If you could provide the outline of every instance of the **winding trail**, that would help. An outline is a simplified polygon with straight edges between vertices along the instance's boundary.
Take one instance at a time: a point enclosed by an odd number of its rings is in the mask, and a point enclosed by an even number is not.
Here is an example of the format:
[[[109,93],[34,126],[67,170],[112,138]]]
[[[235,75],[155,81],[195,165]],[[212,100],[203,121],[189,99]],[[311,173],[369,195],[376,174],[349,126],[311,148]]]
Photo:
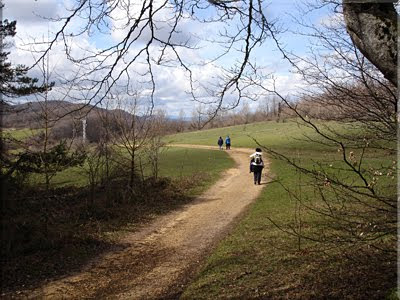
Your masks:
[[[176,298],[182,291],[185,285],[202,264],[203,259],[211,250],[216,243],[227,234],[235,221],[251,202],[255,200],[261,191],[262,186],[254,186],[251,175],[248,170],[249,154],[253,153],[253,149],[234,149],[227,151],[236,163],[235,167],[227,170],[216,183],[194,201],[180,209],[158,218],[140,231],[129,234],[120,242],[124,244],[123,249],[106,254],[87,265],[83,271],[60,280],[50,282],[41,288],[29,293],[28,298],[55,299],[155,299]],[[191,148],[214,149],[218,151],[217,147],[194,145],[174,145],[180,147]],[[268,173],[269,163],[265,161],[266,168],[263,176]]]

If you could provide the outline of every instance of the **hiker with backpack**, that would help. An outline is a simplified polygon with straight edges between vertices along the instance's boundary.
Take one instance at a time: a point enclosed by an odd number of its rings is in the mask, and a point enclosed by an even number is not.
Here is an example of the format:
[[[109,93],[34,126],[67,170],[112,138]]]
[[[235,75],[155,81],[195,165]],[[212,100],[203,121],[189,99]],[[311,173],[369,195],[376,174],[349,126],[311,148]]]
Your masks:
[[[228,134],[225,141],[226,146],[226,150],[230,150],[231,144],[231,140]]]
[[[221,136],[220,136],[218,140],[219,149],[222,150],[223,150],[223,146],[222,148],[223,144],[223,140]]]
[[[256,184],[260,185],[261,183],[261,179],[262,171],[264,167],[264,164],[262,158],[262,152],[261,148],[256,148],[254,153],[251,155],[250,156],[251,159],[250,164],[250,173],[253,172],[254,176],[254,184]]]

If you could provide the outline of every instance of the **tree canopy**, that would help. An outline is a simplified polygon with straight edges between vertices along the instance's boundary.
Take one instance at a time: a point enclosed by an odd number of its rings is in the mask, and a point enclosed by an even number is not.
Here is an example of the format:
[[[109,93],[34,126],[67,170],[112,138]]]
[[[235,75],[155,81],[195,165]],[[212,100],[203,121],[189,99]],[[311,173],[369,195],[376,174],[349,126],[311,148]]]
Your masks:
[[[10,52],[4,51],[5,46],[3,38],[14,37],[16,33],[16,21],[0,20],[0,27],[1,42],[0,53],[0,95],[11,98],[27,95],[39,92],[43,92],[51,88],[54,84],[46,85],[47,84],[38,85],[38,79],[30,77],[27,74],[29,68],[23,65],[11,65],[13,64],[7,60]]]

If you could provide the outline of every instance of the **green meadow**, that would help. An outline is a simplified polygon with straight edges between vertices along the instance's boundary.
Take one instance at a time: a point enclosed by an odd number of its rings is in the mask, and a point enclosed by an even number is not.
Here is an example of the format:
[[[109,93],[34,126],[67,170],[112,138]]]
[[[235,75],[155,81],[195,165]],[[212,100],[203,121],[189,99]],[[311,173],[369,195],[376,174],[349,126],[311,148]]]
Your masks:
[[[204,190],[218,179],[222,171],[228,168],[233,167],[234,163],[225,152],[200,149],[191,149],[176,147],[166,147],[161,150],[160,156],[159,175],[162,177],[167,177],[174,180],[178,180],[194,176],[201,178],[188,194],[198,194]],[[81,167],[72,167],[56,174],[52,179],[51,183],[53,187],[60,187],[71,186],[82,187],[89,184],[86,172],[88,166],[86,164]],[[33,175],[31,179],[34,184],[43,184],[44,180],[43,176],[39,175]],[[149,169],[145,167],[144,174],[149,176]]]
[[[310,144],[304,142],[307,137],[319,138],[315,134],[313,129],[299,125],[294,118],[286,122],[280,123],[274,121],[255,123],[244,125],[226,127],[171,135],[166,138],[169,143],[182,144],[217,145],[217,140],[219,136],[225,138],[228,134],[231,138],[232,147],[256,147],[257,143],[267,147],[281,150],[295,151],[296,149],[317,151],[321,149],[328,149],[320,144]],[[324,126],[329,126],[337,130],[345,131],[344,126],[333,122],[327,123],[319,123]]]
[[[12,138],[13,138],[20,141],[38,134],[43,130],[39,129],[28,129],[30,128],[16,129],[12,128],[10,129],[3,129],[3,130],[2,134],[6,137],[8,135]]]
[[[226,152],[201,149],[193,149],[174,147],[168,147],[161,153],[160,168],[160,175],[163,176],[176,179],[181,179],[187,177],[199,175],[201,179],[195,187],[189,192],[193,195],[200,193],[219,179],[220,176],[223,171],[234,166],[234,161],[228,156]]]
[[[369,252],[363,257],[358,257],[357,251],[350,251],[351,255],[355,255],[356,262],[343,256],[338,247],[327,246],[309,239],[291,235],[287,229],[291,228],[311,237],[323,229],[318,226],[327,221],[318,214],[306,209],[287,192],[288,187],[307,203],[318,204],[316,189],[309,186],[309,179],[281,159],[270,157],[272,170],[267,174],[268,181],[260,196],[228,237],[219,244],[203,266],[200,273],[182,294],[182,299],[215,299],[324,298],[328,297],[357,299],[362,295],[370,295],[376,297],[376,289],[382,289],[378,294],[388,296],[396,285],[395,266],[392,257],[388,258],[387,264],[381,264],[377,269],[373,251]],[[255,148],[257,143],[284,155],[306,168],[318,170],[322,166],[329,172],[352,184],[360,183],[360,178],[354,175],[342,161],[342,154],[337,147],[310,142],[309,138],[315,141],[321,140],[311,129],[300,126],[295,122],[278,123],[274,122],[260,123],[177,134],[167,137],[170,143],[187,144],[216,145],[218,136],[230,135],[233,147]],[[391,166],[395,158],[394,154],[371,149],[364,154],[364,168]],[[394,194],[396,178],[392,176],[382,176],[379,183],[383,186],[391,182],[393,189],[385,191],[389,196]],[[321,128],[328,126],[344,133],[348,130],[345,126],[334,123],[320,123]],[[355,156],[359,158],[361,150],[354,149]],[[389,242],[383,238],[381,242]]]
[[[320,298],[349,299],[382,298],[393,296],[393,289],[396,285],[396,267],[392,254],[385,258],[372,247],[361,255],[358,248],[350,249],[344,256],[341,252],[341,247],[326,246],[313,240],[314,234],[319,234],[327,228],[320,226],[330,220],[301,206],[293,195],[300,197],[307,203],[319,206],[318,192],[307,177],[278,157],[268,155],[271,165],[263,180],[264,187],[260,196],[249,208],[227,237],[218,244],[201,267],[200,271],[181,295],[181,299],[219,299]],[[325,171],[351,184],[363,183],[342,161],[343,154],[336,145],[317,143],[322,140],[314,131],[289,120],[283,124],[274,121],[177,134],[165,137],[164,142],[175,146],[161,148],[159,176],[170,178],[177,183],[190,179],[190,184],[185,185],[187,196],[198,195],[217,180],[223,171],[234,166],[226,151],[205,150],[180,147],[179,144],[193,144],[217,146],[217,137],[230,135],[233,147],[254,148],[259,145],[284,155],[305,168]],[[51,181],[52,187],[83,187],[89,184],[86,172],[88,165],[68,169],[57,174]],[[368,149],[364,155],[363,168],[380,170],[384,167],[395,167],[396,158],[394,154],[382,150]],[[387,197],[395,194],[396,171],[391,174],[381,174],[375,188]],[[331,122],[317,124],[323,128],[328,126],[343,133],[349,130],[346,126]],[[32,131],[14,129],[11,133],[15,138],[23,139],[31,135]],[[44,184],[42,176],[32,176],[32,184]],[[377,243],[393,243],[391,237],[382,237]],[[356,158],[360,157],[362,149],[352,149]],[[311,238],[301,237],[291,234],[291,229]],[[322,190],[327,189],[322,181],[319,186]],[[144,174],[149,175],[150,171],[145,167]],[[334,193],[327,193],[334,200]],[[140,215],[148,208],[141,208]],[[288,187],[293,194],[287,192]]]

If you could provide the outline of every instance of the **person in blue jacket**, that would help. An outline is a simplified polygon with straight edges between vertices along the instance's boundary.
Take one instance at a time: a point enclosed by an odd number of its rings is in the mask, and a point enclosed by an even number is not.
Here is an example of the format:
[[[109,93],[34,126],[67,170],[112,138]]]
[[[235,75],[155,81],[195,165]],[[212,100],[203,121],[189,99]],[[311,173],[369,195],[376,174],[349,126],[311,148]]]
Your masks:
[[[222,145],[223,147],[223,140],[221,136],[220,136],[218,140],[219,149],[222,150],[223,150]]]
[[[229,150],[231,146],[231,140],[229,136],[230,135],[228,135],[225,140],[226,150]]]
[[[260,185],[261,183],[261,179],[262,171],[264,167],[264,164],[262,158],[262,151],[260,148],[256,148],[254,153],[251,155],[250,156],[251,159],[250,164],[250,173],[253,172],[254,176],[254,184],[256,184]]]

